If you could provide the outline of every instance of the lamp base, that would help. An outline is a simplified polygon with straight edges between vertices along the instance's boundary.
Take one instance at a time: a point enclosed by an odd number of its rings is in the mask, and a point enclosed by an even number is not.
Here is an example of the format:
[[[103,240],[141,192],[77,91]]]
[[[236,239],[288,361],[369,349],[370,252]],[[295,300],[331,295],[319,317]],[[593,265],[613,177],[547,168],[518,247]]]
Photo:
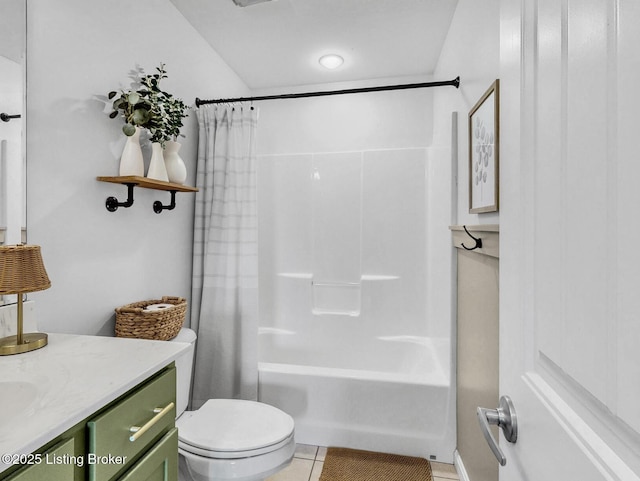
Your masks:
[[[48,341],[48,337],[46,333],[27,333],[23,335],[23,343],[17,345],[17,336],[11,336],[0,339],[0,355],[10,355],[23,353],[35,350],[46,346]]]

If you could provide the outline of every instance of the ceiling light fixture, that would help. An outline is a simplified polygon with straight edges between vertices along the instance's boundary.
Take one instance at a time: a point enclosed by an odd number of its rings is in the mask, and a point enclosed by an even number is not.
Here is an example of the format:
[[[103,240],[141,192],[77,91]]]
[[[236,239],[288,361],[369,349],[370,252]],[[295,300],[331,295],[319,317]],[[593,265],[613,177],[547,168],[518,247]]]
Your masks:
[[[319,63],[326,68],[331,70],[335,69],[339,67],[343,64],[344,60],[340,55],[334,54],[327,54],[319,58]]]

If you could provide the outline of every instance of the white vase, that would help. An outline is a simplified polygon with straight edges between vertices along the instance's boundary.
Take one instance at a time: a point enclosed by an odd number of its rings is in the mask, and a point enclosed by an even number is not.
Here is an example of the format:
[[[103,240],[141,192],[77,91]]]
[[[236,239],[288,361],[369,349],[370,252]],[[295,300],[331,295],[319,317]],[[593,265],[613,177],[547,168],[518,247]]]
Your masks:
[[[135,133],[131,136],[127,137],[120,160],[119,173],[120,176],[144,176],[144,163],[143,156],[140,144],[140,128],[136,126]]]
[[[187,175],[187,170],[184,162],[179,155],[178,152],[181,147],[180,143],[173,141],[166,141],[164,152],[164,161],[169,181],[173,183],[182,184],[185,182]]]
[[[147,178],[157,180],[164,181],[168,181],[167,171],[166,170],[164,161],[162,145],[157,142],[151,143],[152,149],[152,153],[148,171],[147,174]]]

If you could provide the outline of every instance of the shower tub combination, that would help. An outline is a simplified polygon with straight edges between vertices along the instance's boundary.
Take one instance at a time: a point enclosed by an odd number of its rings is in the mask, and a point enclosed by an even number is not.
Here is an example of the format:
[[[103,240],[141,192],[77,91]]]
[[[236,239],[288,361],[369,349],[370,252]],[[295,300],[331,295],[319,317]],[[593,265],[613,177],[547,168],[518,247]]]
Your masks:
[[[263,328],[260,334],[259,392],[260,400],[278,407],[294,417],[296,425],[296,439],[297,443],[327,446],[337,446],[422,457],[452,463],[455,446],[454,412],[452,407],[448,340],[409,336],[379,337],[355,349],[351,346],[319,350],[300,348],[308,344],[293,332]],[[335,339],[326,339],[325,347],[335,345]]]
[[[418,456],[452,463],[455,446],[455,403],[451,379],[451,315],[448,306],[445,274],[436,268],[451,249],[447,230],[437,230],[448,240],[442,252],[434,251],[430,243],[429,206],[442,206],[442,196],[431,199],[432,189],[427,189],[428,151],[423,148],[267,156],[260,158],[258,180],[260,331],[259,350],[259,399],[283,410],[295,418],[297,443],[345,447]]]

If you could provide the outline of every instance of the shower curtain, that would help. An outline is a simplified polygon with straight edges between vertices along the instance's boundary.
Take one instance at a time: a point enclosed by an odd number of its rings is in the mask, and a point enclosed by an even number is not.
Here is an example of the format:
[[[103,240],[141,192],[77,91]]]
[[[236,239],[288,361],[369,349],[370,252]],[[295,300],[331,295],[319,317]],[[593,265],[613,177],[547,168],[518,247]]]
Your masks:
[[[192,407],[197,410],[207,399],[224,398],[257,400],[258,267],[255,137],[258,112],[254,108],[206,105],[198,109],[199,134],[196,202],[194,228],[194,248],[191,325],[198,335],[196,347]]]

